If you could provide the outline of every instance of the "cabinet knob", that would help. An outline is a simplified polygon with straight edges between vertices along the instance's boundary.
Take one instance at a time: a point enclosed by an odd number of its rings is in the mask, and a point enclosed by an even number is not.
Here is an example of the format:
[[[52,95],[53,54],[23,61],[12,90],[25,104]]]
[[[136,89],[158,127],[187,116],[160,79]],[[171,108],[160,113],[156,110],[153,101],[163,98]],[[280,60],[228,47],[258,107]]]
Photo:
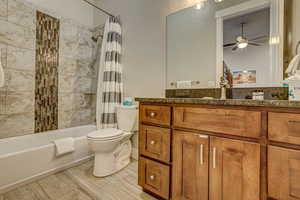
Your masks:
[[[156,113],[155,112],[151,112],[150,114],[150,118],[151,116],[152,118],[156,116]]]
[[[153,139],[151,142],[150,140],[150,144],[153,145],[156,143]]]
[[[155,178],[154,174],[153,176],[152,174],[150,177],[150,181],[151,179],[153,181]]]

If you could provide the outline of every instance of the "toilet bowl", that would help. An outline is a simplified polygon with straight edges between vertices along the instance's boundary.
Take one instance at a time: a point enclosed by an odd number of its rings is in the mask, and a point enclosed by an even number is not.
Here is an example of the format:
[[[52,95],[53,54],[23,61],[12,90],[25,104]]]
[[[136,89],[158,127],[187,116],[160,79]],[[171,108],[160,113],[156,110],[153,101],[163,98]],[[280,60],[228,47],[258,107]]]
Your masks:
[[[118,129],[111,128],[103,129],[98,130],[88,135],[88,141],[91,151],[95,153],[94,168],[93,172],[94,176],[99,177],[103,177],[108,176],[119,171],[128,165],[130,162],[131,153],[132,149],[131,138],[134,133],[137,129],[137,106],[117,106],[117,113]]]

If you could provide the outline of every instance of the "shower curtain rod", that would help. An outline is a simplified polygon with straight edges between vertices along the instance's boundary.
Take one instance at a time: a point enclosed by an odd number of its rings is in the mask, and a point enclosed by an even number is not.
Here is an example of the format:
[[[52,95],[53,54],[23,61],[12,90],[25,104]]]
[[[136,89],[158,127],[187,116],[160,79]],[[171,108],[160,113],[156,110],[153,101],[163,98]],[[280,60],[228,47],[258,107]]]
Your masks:
[[[85,2],[99,10],[108,15],[112,17],[113,17],[115,16],[105,10],[99,7],[87,0],[82,0]]]

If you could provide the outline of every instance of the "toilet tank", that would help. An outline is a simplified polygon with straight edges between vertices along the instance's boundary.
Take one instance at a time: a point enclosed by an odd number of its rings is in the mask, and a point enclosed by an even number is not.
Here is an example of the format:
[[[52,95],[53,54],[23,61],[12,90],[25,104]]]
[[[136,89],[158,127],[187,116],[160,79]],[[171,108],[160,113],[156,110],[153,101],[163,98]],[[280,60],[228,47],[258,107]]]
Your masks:
[[[136,131],[137,131],[138,117],[138,108],[135,104],[134,106],[118,106],[116,107],[117,115],[117,119],[118,129],[129,132]]]

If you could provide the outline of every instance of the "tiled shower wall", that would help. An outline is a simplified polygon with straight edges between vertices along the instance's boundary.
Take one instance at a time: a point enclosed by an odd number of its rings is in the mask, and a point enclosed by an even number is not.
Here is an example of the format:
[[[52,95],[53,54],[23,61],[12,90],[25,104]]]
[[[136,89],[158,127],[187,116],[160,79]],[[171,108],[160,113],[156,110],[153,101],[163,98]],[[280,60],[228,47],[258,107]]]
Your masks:
[[[4,138],[24,135],[34,133],[35,77],[35,55],[36,33],[36,11],[38,10],[59,19],[60,21],[60,39],[58,77],[58,128],[64,128],[78,126],[94,123],[95,118],[96,69],[91,65],[93,48],[94,44],[91,39],[92,33],[90,29],[71,20],[63,18],[55,13],[42,8],[38,8],[31,4],[23,0],[0,0],[0,40],[1,60],[4,68],[6,80],[4,88],[0,88],[0,138]]]

